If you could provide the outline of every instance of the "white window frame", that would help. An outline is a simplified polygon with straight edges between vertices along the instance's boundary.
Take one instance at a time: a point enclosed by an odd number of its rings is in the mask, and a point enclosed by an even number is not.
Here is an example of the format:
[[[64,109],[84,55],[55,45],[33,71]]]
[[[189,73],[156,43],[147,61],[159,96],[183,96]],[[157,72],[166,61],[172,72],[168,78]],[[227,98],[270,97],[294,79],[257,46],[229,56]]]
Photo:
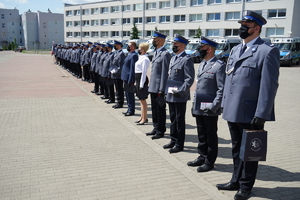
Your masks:
[[[109,11],[109,7],[101,7],[101,14],[108,13]]]
[[[66,16],[72,16],[73,14],[72,10],[68,10],[67,12],[66,10]]]
[[[136,17],[138,18],[133,18],[133,22],[136,24],[142,24],[143,22],[142,18],[143,19],[142,17]],[[137,20],[135,19],[139,19],[137,21],[139,22],[134,22]]]
[[[109,19],[101,19],[101,26],[104,26],[109,25],[108,20]],[[105,22],[107,23],[104,23]]]
[[[91,20],[91,26],[98,26],[99,24],[99,20],[98,19],[96,20]]]
[[[118,6],[112,6],[111,9],[111,13],[115,13],[120,11],[120,7]]]
[[[82,15],[89,15],[89,9],[82,9]]]
[[[91,13],[92,15],[97,14],[99,14],[99,8],[91,8]]]
[[[286,18],[286,9],[270,9],[268,11],[268,18]],[[276,11],[276,16],[272,17],[274,16],[271,17],[269,15],[270,15],[270,11]],[[279,11],[283,11],[284,10],[285,12],[285,16],[277,16],[279,15]]]
[[[186,15],[174,15],[174,23],[183,22],[187,21],[186,20]],[[176,21],[176,17],[179,17],[179,20]],[[181,19],[185,18],[184,19],[184,20]]]
[[[122,35],[124,36],[122,37],[130,37],[130,31],[123,31]]]
[[[119,37],[119,31],[111,31],[111,37]]]
[[[221,13],[208,13],[207,16],[207,21],[220,21],[221,16]],[[216,19],[216,14],[220,14],[219,15],[220,18],[218,19]],[[209,19],[209,18],[212,14],[213,15],[213,19]]]
[[[226,0],[226,3],[239,3],[243,0]]]
[[[206,36],[209,37],[219,37],[220,31],[219,29],[207,29],[206,32]],[[211,31],[213,34],[210,34]]]
[[[225,29],[224,32],[225,37],[234,37],[238,36],[238,33],[239,29]],[[230,35],[226,34],[226,30],[230,30],[231,34],[230,32]],[[236,32],[236,34],[233,33]]]
[[[90,32],[89,31],[85,31],[84,33],[83,31],[83,37],[90,37]]]
[[[284,36],[284,27],[275,27],[271,28],[266,28],[266,37],[277,36],[275,37],[280,36]],[[270,34],[270,32],[269,34],[270,30],[274,30],[274,34]],[[278,34],[280,32],[283,34]]]
[[[170,16],[159,16],[159,22],[162,23],[170,23]],[[163,19],[165,20],[162,20]],[[167,21],[167,19],[168,19],[168,20]]]
[[[171,4],[170,1],[160,1],[159,4],[159,8],[162,9],[167,9],[171,8]]]
[[[89,26],[90,25],[89,20],[85,20],[81,21],[83,22],[82,26]]]
[[[156,9],[156,2],[148,2],[150,3],[146,3],[146,9],[148,10],[152,10]]]
[[[208,0],[207,3],[209,5],[217,4],[221,4],[222,2],[222,0]],[[218,1],[218,2],[217,3],[217,1]]]
[[[139,11],[143,10],[143,4],[141,3],[139,4],[133,4],[133,10],[135,11]]]
[[[101,31],[100,36],[101,37],[109,37],[108,31]]]
[[[240,12],[226,12],[225,15],[225,20],[239,20],[240,18]],[[231,14],[231,18],[229,18],[230,16]]]
[[[131,11],[130,5],[123,5],[122,8],[123,12],[126,12]]]
[[[203,14],[190,14],[190,22],[198,22],[202,21],[202,15]],[[195,15],[195,20],[193,20],[193,19]],[[199,19],[200,17],[201,19]]]
[[[203,5],[203,0],[191,0],[191,6],[199,6]]]
[[[122,21],[123,25],[124,24],[130,24],[131,20],[131,18],[123,18]],[[125,23],[124,22],[125,19]]]
[[[91,37],[99,37],[99,32],[97,31],[92,31],[91,33]]]
[[[156,23],[156,17],[154,16],[148,16],[150,17],[146,17],[146,23],[151,23]],[[150,21],[148,22],[148,19],[150,19]]]
[[[119,19],[117,18],[113,18],[115,19],[111,19],[111,25],[119,25]]]
[[[74,32],[74,37],[81,37],[80,34],[80,32]]]
[[[186,0],[176,0],[174,1],[174,5],[175,9],[177,7],[186,7]]]
[[[74,16],[79,15],[80,15],[80,10],[74,10]]]

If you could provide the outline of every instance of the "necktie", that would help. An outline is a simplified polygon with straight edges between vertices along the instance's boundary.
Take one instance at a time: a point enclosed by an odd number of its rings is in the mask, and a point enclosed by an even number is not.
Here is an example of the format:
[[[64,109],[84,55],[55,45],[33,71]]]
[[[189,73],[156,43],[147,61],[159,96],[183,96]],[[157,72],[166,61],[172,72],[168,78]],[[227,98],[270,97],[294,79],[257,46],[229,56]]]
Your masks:
[[[202,67],[202,71],[203,71],[207,63],[208,62],[204,62],[204,63]]]
[[[241,56],[245,51],[247,49],[247,45],[245,43],[244,45],[241,49],[239,57],[241,57]]]

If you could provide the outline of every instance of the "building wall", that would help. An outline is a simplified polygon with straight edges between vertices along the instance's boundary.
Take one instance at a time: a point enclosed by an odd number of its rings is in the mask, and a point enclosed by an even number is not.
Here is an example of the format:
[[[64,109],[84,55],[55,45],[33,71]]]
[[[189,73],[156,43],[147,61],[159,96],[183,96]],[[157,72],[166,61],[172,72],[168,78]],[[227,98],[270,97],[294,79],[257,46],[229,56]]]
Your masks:
[[[203,35],[211,37],[237,37],[237,30],[240,26],[237,21],[241,18],[242,9],[259,11],[268,21],[268,23],[263,27],[261,37],[284,36],[300,36],[299,27],[297,23],[300,16],[296,9],[299,4],[299,0],[246,0],[243,4],[243,0],[209,0],[197,1],[203,4],[195,6],[191,6],[194,0],[185,0],[185,6],[175,7],[177,0],[170,0],[170,8],[160,8],[160,4],[167,0],[144,0],[145,4],[150,3],[155,3],[156,9],[148,9],[136,11],[133,11],[134,5],[144,3],[140,0],[125,0],[123,1],[106,1],[76,5],[65,4],[64,9],[65,42],[70,43],[107,40],[115,39],[120,40],[124,39],[129,39],[129,36],[122,37],[122,31],[131,31],[134,18],[139,18],[145,16],[145,20],[149,17],[155,17],[156,22],[152,23],[140,23],[136,24],[139,30],[143,32],[140,39],[150,39],[151,31],[158,30],[166,33],[168,31],[169,38],[172,38],[176,30],[186,37],[192,38],[199,26]],[[270,17],[269,12],[273,10],[280,11],[283,9],[286,15],[282,17]],[[196,21],[191,21],[191,14],[202,14],[202,20]],[[88,9],[89,13],[85,15],[74,15],[74,10],[83,10]],[[74,26],[74,21],[89,21],[89,25]],[[160,22],[160,16],[170,16],[170,22],[166,23]],[[176,15],[183,15],[186,19],[181,22],[175,22]],[[235,18],[231,19],[226,18],[227,14],[233,12],[238,12]],[[83,37],[75,37],[75,33],[80,33],[89,32],[89,36]],[[210,21],[209,17],[216,12],[220,19]],[[130,24],[121,24],[121,18],[130,18]],[[121,11],[121,5],[129,5],[130,11]],[[110,12],[113,6],[119,6],[119,12]],[[102,7],[109,7],[109,13],[101,13]],[[91,14],[92,8],[98,8],[98,14]],[[118,19],[120,24],[112,25],[112,19]],[[92,26],[91,20],[99,20],[98,25]],[[101,25],[101,20],[108,20],[108,25]],[[229,36],[228,31],[235,28],[233,35]],[[103,37],[100,35],[105,32],[108,32],[108,36]],[[92,32],[98,33],[98,36],[92,37]],[[72,11],[72,15],[67,16],[67,11]],[[119,36],[112,36],[115,32],[119,32]],[[72,26],[67,26],[67,22],[72,22]],[[292,31],[292,35],[288,34]]]
[[[63,14],[54,13],[48,12],[43,12],[37,11],[39,12],[25,12],[22,16],[25,38],[26,44],[25,45],[28,50],[46,50],[51,49],[52,43],[64,43],[64,33]]]
[[[9,43],[7,42],[13,42],[15,38],[17,43],[20,46],[24,46],[24,37],[22,27],[21,19],[19,14],[19,10],[15,9],[4,9],[0,8],[0,46],[7,44]]]

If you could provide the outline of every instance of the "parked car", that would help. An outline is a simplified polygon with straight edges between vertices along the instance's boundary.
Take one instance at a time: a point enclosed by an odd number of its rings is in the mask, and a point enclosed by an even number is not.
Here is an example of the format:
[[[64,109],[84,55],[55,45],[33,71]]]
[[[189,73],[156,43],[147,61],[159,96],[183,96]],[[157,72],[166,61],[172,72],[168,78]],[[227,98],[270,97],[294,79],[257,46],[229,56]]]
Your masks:
[[[13,51],[18,52],[23,52],[21,51],[26,50],[25,46],[19,46]]]
[[[1,45],[0,47],[0,51],[3,51],[3,49]]]

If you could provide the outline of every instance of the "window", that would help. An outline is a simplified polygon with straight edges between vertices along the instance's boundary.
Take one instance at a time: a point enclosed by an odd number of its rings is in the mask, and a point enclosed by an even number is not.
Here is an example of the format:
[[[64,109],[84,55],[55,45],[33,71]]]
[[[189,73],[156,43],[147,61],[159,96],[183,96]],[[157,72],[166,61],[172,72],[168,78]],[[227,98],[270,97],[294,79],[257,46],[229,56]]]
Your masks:
[[[83,37],[90,37],[90,32],[83,32]]]
[[[147,11],[148,10],[152,9],[156,9],[156,2],[152,3],[147,3],[146,6]]]
[[[130,35],[130,31],[123,31],[123,37],[129,37]]]
[[[159,32],[167,36],[170,34],[169,31],[170,30],[160,30]]]
[[[83,26],[89,26],[89,20],[83,20],[82,23],[83,21]]]
[[[80,24],[81,26],[80,21],[74,21],[74,26],[80,26]]]
[[[275,18],[286,17],[286,9],[271,9],[273,10],[268,10],[268,17],[271,18]]]
[[[2,34],[2,37],[5,37],[6,33],[4,31]]]
[[[239,30],[240,29],[225,29],[225,36],[238,36]]]
[[[130,24],[130,18],[123,18],[123,24]]]
[[[170,16],[160,16],[160,23],[166,23],[170,22]]]
[[[108,25],[108,19],[102,19],[101,21],[101,25]]]
[[[2,23],[2,28],[5,28],[5,23]]]
[[[74,32],[74,37],[80,37],[80,32]]]
[[[91,14],[98,14],[98,8],[91,8]]]
[[[150,17],[147,17],[146,20],[147,23],[156,23],[156,17],[154,16]]]
[[[21,38],[20,37],[20,42],[22,45],[23,42]]]
[[[227,0],[227,3],[232,3],[241,2],[241,0]]]
[[[111,34],[112,37],[119,37],[119,31],[112,31]]]
[[[119,12],[119,6],[112,6],[111,9],[112,14],[114,12]]]
[[[1,14],[1,19],[5,19],[4,14]]]
[[[130,5],[123,5],[123,9],[121,10],[126,11],[130,11]]]
[[[97,20],[91,20],[91,26],[98,26],[99,25],[99,21]]]
[[[191,0],[191,6],[196,6],[203,5],[203,0]]]
[[[175,22],[185,22],[185,15],[175,15],[174,23]]]
[[[212,13],[208,14],[207,22],[208,21],[215,21],[220,20],[220,13]]]
[[[102,7],[101,9],[101,13],[108,13],[108,7]]]
[[[55,20],[55,24],[59,23],[58,22],[58,20]]]
[[[173,3],[175,3],[174,7],[185,7],[186,5],[186,0],[175,0],[175,2]]]
[[[43,28],[46,28],[46,23],[43,23]]]
[[[44,37],[47,37],[47,35],[45,31],[44,33]]]
[[[173,30],[173,33],[174,35],[177,34],[184,36],[185,35],[185,31],[183,30]]]
[[[138,18],[134,18],[134,23],[139,24],[137,23],[142,23],[142,17]]]
[[[239,20],[240,18],[240,12],[227,12],[226,15],[226,20]]]
[[[80,15],[80,10],[74,10],[74,15]]]
[[[20,34],[22,34],[22,30],[20,30]]]
[[[166,8],[170,8],[170,1],[162,1],[164,2],[159,2],[160,7],[161,9]]]
[[[66,16],[72,16],[72,11],[66,11]]]
[[[197,30],[189,30],[189,37],[194,38],[195,35],[196,37]]]
[[[72,21],[66,21],[66,27],[71,27],[72,25]]]
[[[82,11],[82,15],[88,15],[89,13],[89,9],[83,9]]]
[[[111,25],[118,25],[119,23],[119,19],[111,19]]]
[[[278,35],[283,36],[284,34],[284,28],[267,28],[266,33],[266,37],[275,36],[280,36]]]
[[[101,37],[108,37],[108,31],[101,31]]]
[[[14,21],[12,21],[12,26],[14,26]]]
[[[206,32],[206,36],[207,36],[210,37],[208,36],[215,37],[213,36],[218,37],[219,35],[219,29],[207,29]]]
[[[221,0],[208,0],[208,4],[220,4],[221,2]]]
[[[191,14],[190,16],[190,20],[191,22],[202,21],[202,14]]]
[[[135,11],[139,10],[143,10],[143,4],[134,4],[133,7],[134,12]]]
[[[97,31],[92,31],[91,33],[91,37],[99,37],[99,32]]]
[[[146,31],[146,37],[151,37],[154,33],[153,29],[152,31]]]

